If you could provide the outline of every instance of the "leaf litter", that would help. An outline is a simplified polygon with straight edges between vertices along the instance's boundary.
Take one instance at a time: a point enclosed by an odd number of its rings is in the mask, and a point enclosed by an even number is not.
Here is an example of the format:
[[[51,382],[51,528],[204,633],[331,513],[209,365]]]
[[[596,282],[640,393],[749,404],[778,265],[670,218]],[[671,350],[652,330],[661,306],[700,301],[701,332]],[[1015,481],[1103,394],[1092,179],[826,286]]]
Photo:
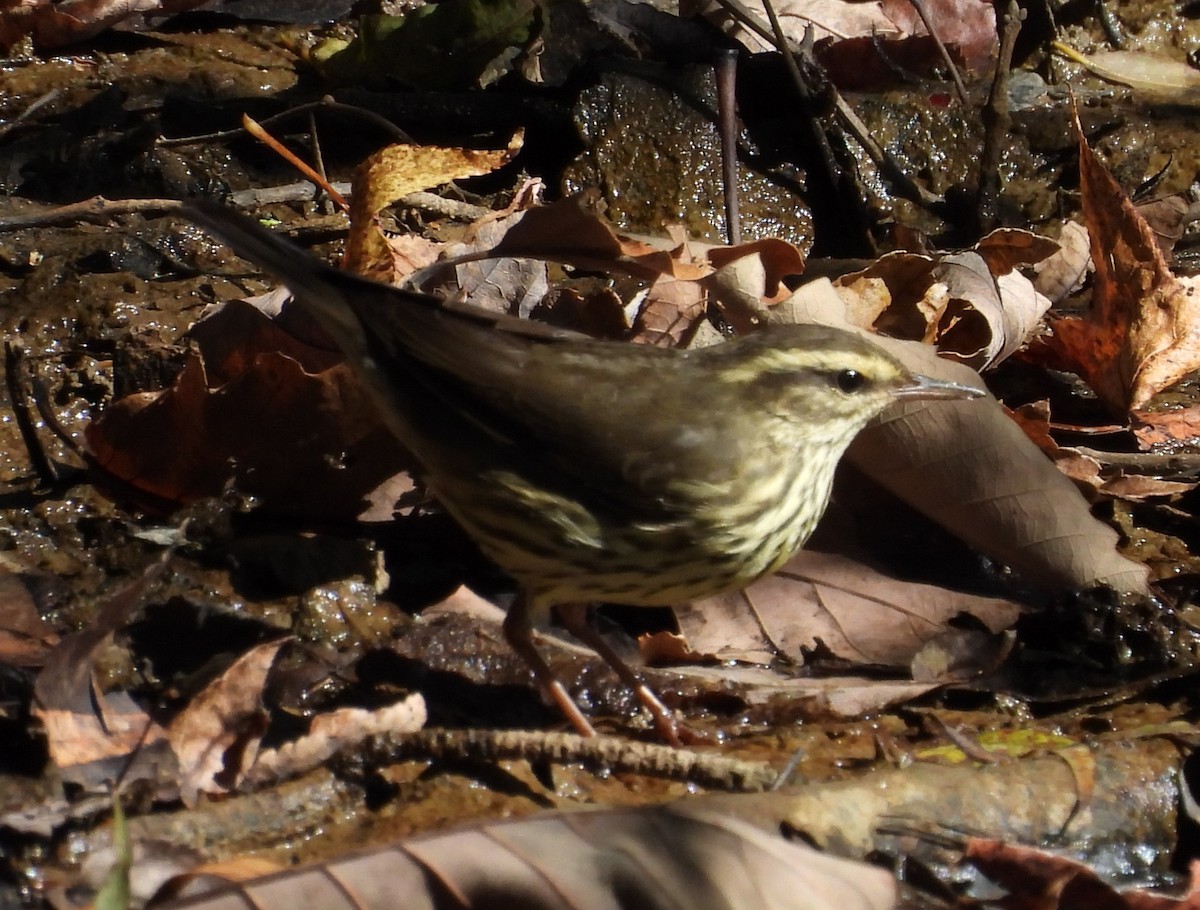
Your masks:
[[[743,254],[721,247],[708,251],[678,235],[655,241],[624,235],[577,207],[564,221],[547,220],[542,241],[518,240],[521,231],[510,225],[500,225],[498,239],[487,237],[472,256],[488,250],[505,252],[515,263],[523,259],[567,263],[575,267],[625,273],[641,284],[639,304],[636,296],[623,297],[606,288],[608,296],[540,287],[518,270],[502,281],[489,266],[474,283],[470,294],[476,297],[478,287],[491,283],[504,286],[497,298],[499,310],[549,311],[553,302],[573,308],[588,307],[590,299],[610,313],[614,307],[630,312],[624,326],[608,315],[596,316],[583,324],[605,324],[614,332],[654,343],[676,343],[698,336],[702,342],[706,335],[698,329],[701,315],[711,306],[724,306],[724,315],[730,323],[752,325],[784,313],[793,314],[810,305],[789,297],[784,279],[792,283],[801,271],[797,250],[769,262],[763,245],[753,252]],[[879,284],[849,308],[865,324],[877,324],[877,319],[917,327],[910,338],[941,341],[957,351],[959,359],[979,365],[1002,361],[1021,345],[1037,323],[1044,301],[1011,266],[992,262],[978,249],[964,253],[918,257],[914,269],[919,275],[916,290],[909,295],[915,309],[905,314],[890,310],[890,302],[884,298],[896,292]],[[210,397],[222,393],[234,398],[244,394],[237,384],[242,369],[249,371],[248,387],[258,382],[265,388],[295,388],[298,401],[332,399],[333,403],[278,413],[280,427],[301,422],[298,415],[316,413],[337,425],[340,409],[356,415],[356,419],[346,421],[343,432],[357,422],[358,411],[340,406],[345,399],[339,390],[343,382],[328,375],[338,368],[336,363],[322,363],[319,355],[297,354],[290,341],[284,343],[287,359],[298,358],[301,368],[281,367],[270,342],[261,346],[254,340],[241,350],[241,343],[224,336],[224,323],[217,322],[211,333],[225,338],[231,357],[210,351],[194,355],[189,365],[193,372],[182,377],[172,390],[129,402],[136,416],[187,384],[194,400],[184,411],[138,436],[125,437],[118,423],[109,427],[112,436],[93,446],[103,454],[110,474],[139,484],[170,455],[153,449],[145,467],[136,463],[138,450],[152,447],[155,439],[209,420],[196,420],[196,414],[208,414]],[[886,612],[903,617],[911,632],[926,625],[932,634],[915,636],[916,640],[893,642],[890,636],[880,636],[882,651],[855,644],[854,632],[873,632],[866,624],[878,621],[878,616],[864,612],[861,628],[840,620],[835,609],[827,611],[832,618],[818,631],[801,632],[790,656],[802,660],[816,652],[830,650],[854,664],[866,663],[899,666],[915,665],[927,645],[939,643],[944,635],[960,632],[964,638],[975,629],[955,629],[948,619],[962,620],[971,612],[965,599],[939,613],[924,602],[919,588],[914,588],[916,607],[904,604],[903,593],[909,584],[879,580],[887,595],[875,598]],[[1083,580],[1103,580],[1134,590],[1143,584],[1138,571],[1116,557],[1111,534],[1098,530],[1103,527],[1073,505],[1066,513],[1079,518],[1089,544],[1068,543],[1060,553],[1036,556],[1023,567],[1034,574],[1039,565],[1060,584],[1067,578],[1073,586]],[[240,468],[242,453],[218,452],[217,457],[198,471],[190,464],[166,471],[166,479],[148,480],[147,493],[167,501],[186,502],[221,493],[229,481],[229,462]],[[1147,379],[1138,374],[1127,390],[1116,385],[1101,392],[1111,404],[1120,402],[1119,411],[1141,396],[1169,384],[1186,362],[1186,347],[1154,363]],[[412,485],[407,475],[373,476],[358,483],[358,488],[367,492],[351,494],[350,502],[365,509],[356,514],[386,514],[388,504],[395,502],[394,488]],[[320,507],[307,501],[305,496],[326,486],[325,479],[305,477],[289,492],[262,494],[268,510],[279,508],[283,513],[311,518],[323,515]],[[216,415],[211,421],[213,441],[220,436],[243,441],[260,430],[244,417]],[[994,603],[974,603],[976,619],[984,619],[994,633],[1011,624],[1016,605],[996,599]],[[992,408],[984,427],[966,436],[968,454],[985,441],[994,442],[998,450],[1007,445],[1008,437],[999,431],[999,408]],[[939,452],[937,457],[919,456],[914,459],[916,477],[924,473],[929,486],[941,480],[944,464]],[[1158,268],[1142,235],[1138,235],[1138,252],[1150,266],[1153,288],[1170,285],[1169,274]],[[375,254],[363,257],[365,267],[396,275],[395,261],[410,254],[382,251],[387,254],[382,264]],[[769,654],[772,660],[779,656],[778,642],[788,636],[775,632],[745,653]],[[595,246],[563,250],[561,238],[577,239],[573,233],[562,230],[566,224],[597,240]],[[319,444],[337,452],[348,452],[342,438],[320,426],[314,433]],[[1141,494],[1132,494],[1129,487],[1109,486],[1113,495],[1167,496],[1179,492],[1166,487],[1143,487]],[[853,714],[896,702],[894,697],[868,696],[854,703]],[[1041,488],[1051,485],[1045,471],[1031,466],[1016,476]],[[176,448],[207,449],[214,443],[204,437],[184,436],[175,438]],[[438,278],[451,293],[473,283],[455,269],[453,278]],[[237,682],[233,675],[230,681],[253,701],[263,680]],[[965,668],[966,677],[992,668],[989,659],[981,656]],[[1006,488],[988,488],[983,501],[1003,500],[1019,483]],[[1031,537],[1039,543],[1056,539],[1059,535],[1035,524]],[[257,399],[263,403],[248,410],[252,413],[267,413],[277,400],[268,393]],[[868,465],[890,462],[893,456],[872,454],[859,457]],[[812,583],[810,575],[798,572],[781,584]],[[907,440],[927,431],[901,427],[898,437]],[[429,247],[419,254],[417,270],[428,271]],[[1084,270],[1076,268],[1075,277],[1059,281],[1060,288],[1072,288]],[[244,473],[237,485],[246,487],[249,476],[271,472],[257,469]],[[1187,422],[1176,421],[1176,438],[1187,438]],[[948,437],[963,437],[963,425],[957,422],[947,432]],[[833,688],[826,693],[832,703],[850,690]],[[1036,238],[1016,236],[1017,245],[1038,246]],[[1011,564],[1020,561],[1016,554],[999,551],[1000,558]],[[953,497],[965,497],[969,510],[980,503],[959,490]],[[1095,369],[1089,378],[1098,383],[1112,380]],[[1023,514],[1026,500],[1017,499],[1011,514]],[[1005,275],[1016,275],[1016,287],[1004,287]],[[284,449],[280,434],[266,448]],[[1008,536],[1008,529],[991,531],[994,539]],[[357,471],[359,458],[342,458],[343,464],[352,464]],[[404,456],[397,454],[385,460],[397,465]],[[319,343],[311,346],[313,352],[330,352]],[[1070,550],[1094,554],[1079,560]],[[1152,338],[1161,325],[1140,333]],[[1153,355],[1161,353],[1148,343],[1144,348]],[[845,571],[848,578],[856,573],[852,563]],[[780,602],[786,604],[793,591],[788,590]],[[540,213],[553,206],[528,209]],[[784,248],[776,247],[770,251],[773,257]],[[1017,544],[1016,552],[1028,548],[1023,544]],[[1114,484],[1128,478],[1109,478]],[[765,603],[765,594],[753,594]],[[313,377],[322,377],[314,384],[308,384]],[[198,473],[203,483],[193,483]],[[764,626],[761,613],[755,620]],[[1044,512],[1056,512],[1052,504]],[[329,498],[342,500],[344,493]],[[858,619],[860,607],[852,612]],[[1048,425],[1040,431],[1047,436]],[[744,696],[748,704],[754,696]]]

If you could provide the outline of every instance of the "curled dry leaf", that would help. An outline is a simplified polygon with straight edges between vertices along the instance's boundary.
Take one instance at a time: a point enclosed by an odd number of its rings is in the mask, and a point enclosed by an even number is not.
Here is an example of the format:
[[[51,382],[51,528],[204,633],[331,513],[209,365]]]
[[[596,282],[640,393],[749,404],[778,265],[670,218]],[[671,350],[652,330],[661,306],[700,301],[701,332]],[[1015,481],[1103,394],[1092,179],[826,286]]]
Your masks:
[[[703,281],[755,312],[761,310],[763,299],[776,300],[784,296],[783,278],[803,272],[803,257],[794,245],[771,237],[734,246],[714,246],[680,238],[645,238],[617,233],[609,223],[585,210],[579,196],[528,209],[510,224],[503,238],[485,254],[492,257],[528,257],[562,262],[587,270],[623,273],[652,281],[664,275],[686,281]],[[723,270],[720,280],[710,277]]]
[[[1044,295],[1053,303],[1058,303],[1080,288],[1091,269],[1091,258],[1088,232],[1084,226],[1074,221],[1066,221],[1063,226],[1058,242],[1060,249],[1034,266],[1034,285],[1038,292]]]
[[[997,364],[1021,347],[1051,304],[1017,268],[1043,260],[1058,248],[1056,243],[1028,232],[1005,229],[988,234],[973,250],[934,256],[904,252],[888,253],[867,268],[839,279],[834,283],[845,300],[851,323],[863,328],[872,327],[894,337],[920,340],[937,346],[942,353],[980,369]]]
[[[180,796],[185,805],[194,808],[201,793],[227,793],[233,789],[253,760],[266,727],[265,710],[262,703],[262,692],[268,672],[286,639],[281,638],[255,646],[240,656],[221,675],[202,690],[173,720],[167,736],[180,765]]]
[[[378,222],[378,214],[386,206],[408,194],[447,183],[453,180],[490,173],[512,160],[521,148],[524,136],[517,132],[505,150],[487,150],[402,144],[386,147],[369,156],[355,171],[352,183],[351,224],[343,261],[344,268],[386,282],[394,281],[393,259],[388,242]]]

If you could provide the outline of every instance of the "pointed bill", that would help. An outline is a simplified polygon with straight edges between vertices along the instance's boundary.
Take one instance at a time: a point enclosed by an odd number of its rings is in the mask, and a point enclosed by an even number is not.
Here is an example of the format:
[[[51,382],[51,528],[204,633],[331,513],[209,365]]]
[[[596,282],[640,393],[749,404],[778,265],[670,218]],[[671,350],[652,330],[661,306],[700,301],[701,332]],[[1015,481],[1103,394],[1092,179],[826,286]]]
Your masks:
[[[919,374],[913,374],[911,382],[894,390],[893,395],[897,400],[945,400],[977,398],[986,394],[984,390],[960,383],[942,380]]]

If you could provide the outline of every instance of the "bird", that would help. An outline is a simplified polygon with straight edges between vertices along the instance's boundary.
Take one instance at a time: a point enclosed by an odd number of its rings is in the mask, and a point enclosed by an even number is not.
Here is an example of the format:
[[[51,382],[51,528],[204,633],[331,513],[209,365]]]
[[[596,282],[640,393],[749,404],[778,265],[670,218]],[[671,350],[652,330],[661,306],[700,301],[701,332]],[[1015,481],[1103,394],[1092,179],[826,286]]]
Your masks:
[[[180,212],[225,243],[235,254],[278,278],[335,343],[377,404],[382,420],[420,464],[428,489],[491,560],[515,580],[519,593],[503,622],[504,639],[530,669],[538,686],[582,736],[596,731],[539,652],[532,633],[556,614],[561,625],[597,652],[647,709],[666,742],[681,743],[681,726],[668,707],[588,623],[587,608],[595,601],[638,606],[667,606],[741,588],[781,567],[807,540],[828,505],[836,465],[855,435],[891,403],[916,399],[965,399],[984,394],[971,386],[915,374],[864,336],[822,325],[775,326],[703,348],[678,349],[591,338],[367,279],[327,265],[252,219],[214,201],[193,201]]]

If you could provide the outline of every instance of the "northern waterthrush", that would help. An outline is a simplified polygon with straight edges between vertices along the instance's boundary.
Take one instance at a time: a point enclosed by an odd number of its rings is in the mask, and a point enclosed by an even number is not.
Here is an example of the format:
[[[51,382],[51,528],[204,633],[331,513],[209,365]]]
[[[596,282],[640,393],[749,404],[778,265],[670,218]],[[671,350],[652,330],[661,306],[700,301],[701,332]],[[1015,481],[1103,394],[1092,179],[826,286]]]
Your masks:
[[[594,730],[534,646],[531,625],[555,608],[562,623],[598,652],[636,693],[668,740],[678,740],[672,713],[586,622],[586,605],[593,601],[646,606],[668,605],[741,587],[778,568],[804,544],[827,506],[836,464],[857,432],[894,400],[977,397],[980,390],[913,374],[891,356],[855,333],[814,325],[779,327],[702,349],[679,350],[567,336],[474,308],[366,280],[325,265],[243,216],[212,204],[191,204],[182,213],[217,235],[239,255],[280,278],[339,346],[377,400],[383,420],[421,463],[430,489],[485,553],[518,582],[522,595],[506,615],[504,636],[580,733]]]

